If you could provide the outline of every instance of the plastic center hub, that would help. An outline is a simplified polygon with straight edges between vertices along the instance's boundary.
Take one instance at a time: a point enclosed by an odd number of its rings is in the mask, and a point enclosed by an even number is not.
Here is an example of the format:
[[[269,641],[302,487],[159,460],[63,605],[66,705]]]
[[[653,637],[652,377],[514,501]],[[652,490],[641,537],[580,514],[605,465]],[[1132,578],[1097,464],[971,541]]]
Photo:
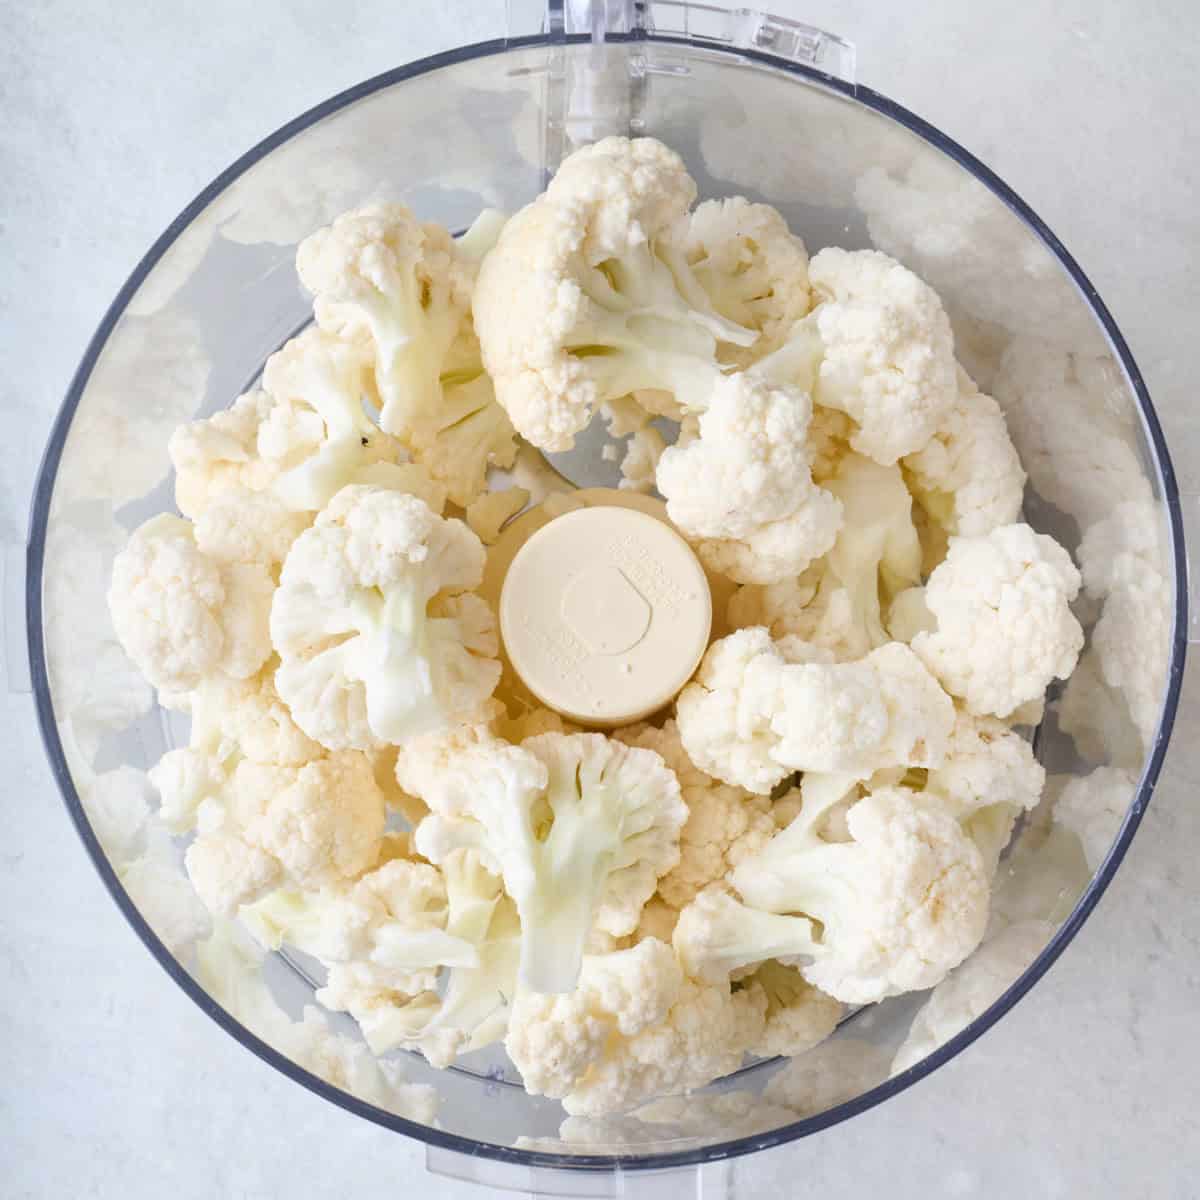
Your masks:
[[[706,576],[691,549],[672,528],[644,513],[625,508],[603,506],[580,509],[553,520],[528,539],[508,568],[500,598],[500,625],[508,658],[524,684],[543,704],[582,724],[613,726],[641,719],[668,703],[693,674],[706,648],[712,620],[712,603]]]

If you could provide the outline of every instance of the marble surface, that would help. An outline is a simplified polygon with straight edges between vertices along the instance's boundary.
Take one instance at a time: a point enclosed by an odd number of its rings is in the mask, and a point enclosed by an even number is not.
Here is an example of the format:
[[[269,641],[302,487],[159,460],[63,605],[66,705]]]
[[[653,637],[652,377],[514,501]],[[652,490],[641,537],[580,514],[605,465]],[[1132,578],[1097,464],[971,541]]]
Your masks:
[[[7,2],[0,4],[0,399],[7,422],[0,448],[0,530],[6,543],[20,542],[38,454],[73,368],[106,304],[140,255],[183,205],[234,156],[299,111],[357,80],[414,57],[503,32],[502,3],[278,0],[151,3],[147,0]],[[151,960],[104,893],[67,821],[37,740],[28,696],[0,694],[4,836],[0,849],[0,1196],[241,1198],[418,1195],[438,1200],[482,1195],[473,1185],[423,1176],[424,1149],[333,1108],[257,1062],[202,1015]],[[1200,877],[1200,684],[1191,677],[1164,778],[1126,863],[1096,913],[1045,981],[1001,1025],[941,1072],[893,1101],[826,1134],[737,1164],[738,1194],[919,1197],[1193,1197],[1200,1191],[1200,1040],[1200,939],[1195,916]],[[1062,0],[1052,8],[1029,0],[911,0],[896,6],[853,0],[771,1],[775,9],[828,27],[858,43],[861,78],[947,130],[999,171],[1065,239],[1116,314],[1150,382],[1185,489],[1200,490],[1200,438],[1193,389],[1200,362],[1193,326],[1200,304],[1198,193],[1200,118],[1192,99],[1200,15],[1190,0],[1159,0],[1148,7],[1108,0]]]

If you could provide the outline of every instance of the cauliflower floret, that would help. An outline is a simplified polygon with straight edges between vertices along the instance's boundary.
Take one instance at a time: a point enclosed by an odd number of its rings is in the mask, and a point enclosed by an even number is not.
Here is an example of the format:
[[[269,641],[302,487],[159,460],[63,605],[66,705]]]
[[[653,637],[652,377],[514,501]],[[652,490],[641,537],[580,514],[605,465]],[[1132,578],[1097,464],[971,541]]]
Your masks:
[[[812,406],[806,394],[794,388],[772,387],[745,374],[720,379],[712,389],[707,408],[699,417],[699,437],[685,445],[666,448],[658,464],[657,482],[671,520],[693,542],[704,565],[743,583],[770,583],[797,574],[832,546],[842,521],[842,506],[831,494],[811,483],[806,432]]]
[[[889,643],[854,663],[789,662],[786,654],[804,646],[774,643],[765,629],[753,627],[716,642],[709,650],[696,677],[677,699],[679,733],[690,758],[702,769],[727,782],[764,794],[794,771],[847,772],[863,778],[887,766],[936,766],[941,762],[954,718],[953,704],[909,649]]]
[[[717,781],[694,765],[685,753],[675,721],[668,721],[662,728],[639,726],[617,732],[616,737],[630,745],[658,752],[677,778],[688,815],[680,834],[680,863],[658,880],[658,896],[675,911],[683,907],[704,887],[721,879],[744,858],[762,848],[775,830],[769,799]],[[657,928],[666,932],[667,941],[671,932],[663,923],[674,918],[661,915]],[[645,932],[648,906],[638,927]]]
[[[260,426],[275,403],[263,390],[253,390],[239,396],[230,407],[206,419],[179,425],[171,435],[168,450],[176,474],[175,495],[180,512],[192,517],[199,515],[215,497],[228,490],[259,491],[269,486],[279,473],[281,465],[278,461],[260,456],[257,447]],[[306,450],[314,451],[320,439],[319,421],[315,421]]]
[[[522,1074],[528,1092],[560,1098],[571,1115],[598,1115],[617,1111],[654,1096],[701,1087],[740,1066],[747,1049],[761,1035],[766,1001],[760,989],[731,992],[727,984],[701,985],[684,977],[669,946],[649,937],[630,949],[584,959],[577,989],[565,997],[519,992],[513,1011],[505,1048]]]
[[[912,503],[898,467],[884,467],[853,452],[844,456],[826,487],[842,504],[843,524],[832,550],[808,572],[762,589],[746,588],[729,605],[730,620],[736,625],[761,624],[768,626],[775,637],[795,636],[815,646],[826,648],[842,662],[858,659],[891,640],[884,627],[882,607],[898,594],[921,581],[921,550],[911,516]]]
[[[681,912],[673,940],[685,970],[695,978],[717,980],[746,965],[774,958],[798,965],[807,981],[845,1003],[872,1003],[891,995],[935,985],[979,944],[988,920],[989,876],[981,854],[954,819],[905,789],[881,788],[853,804],[845,815],[849,841],[829,842],[819,832],[830,802],[840,802],[839,789],[829,788],[818,803],[805,804],[796,820],[732,873],[731,881],[746,903],[712,888]]]
[[[443,864],[444,906],[439,892],[417,902],[407,915],[393,905],[400,923],[392,922],[383,951],[379,933],[375,935],[376,947],[368,960],[330,964],[328,982],[316,997],[330,1009],[349,1011],[358,1022],[373,1052],[380,1055],[399,1046],[420,1050],[434,1066],[446,1067],[462,1052],[480,1048],[502,1038],[507,1025],[508,1008],[515,991],[520,929],[513,903],[504,896],[499,881],[472,851],[457,851]],[[449,972],[441,996],[432,990],[439,967]],[[382,965],[387,956],[403,969],[400,975]],[[426,864],[412,864],[427,879]]]
[[[1010,836],[1015,819],[1023,812],[1031,812],[1041,799],[1046,772],[1034,757],[1031,744],[1000,721],[990,717],[976,717],[964,711],[958,711],[943,763],[929,771],[924,794],[937,797],[974,838],[993,871]]]
[[[504,878],[506,890],[517,904],[522,923],[521,982],[536,991],[567,991],[574,985],[586,939],[593,927],[619,938],[633,932],[658,879],[679,862],[679,833],[687,815],[676,778],[658,754],[594,734],[546,734],[526,739],[519,748],[483,734],[448,751],[445,746],[406,748],[398,758],[397,775],[401,786],[426,800],[435,814],[418,829],[418,844],[428,853],[440,846],[481,845]]]
[[[926,446],[904,458],[903,465],[912,482],[914,495],[930,517],[950,535],[984,536],[995,528],[1015,522],[1020,513],[1026,476],[1008,433],[1003,414],[995,400],[979,391],[960,366],[958,373],[958,388],[956,404]]]
[[[260,563],[274,569],[282,562],[294,541],[311,523],[311,513],[293,511],[273,492],[231,488],[217,494],[195,517],[194,536],[200,551],[216,561],[224,563]]]
[[[1168,552],[1163,539],[1163,518],[1158,505],[1148,500],[1120,503],[1109,515],[1086,530],[1078,552],[1085,592],[1104,604],[1092,636],[1092,645],[1106,683],[1123,694],[1145,748],[1153,743],[1161,712],[1168,665],[1173,589],[1168,573]]]
[[[297,249],[297,271],[303,284],[314,295],[316,318],[321,329],[358,340],[366,337],[373,352],[375,383],[381,403],[381,424],[387,432],[403,434],[439,407],[441,370],[467,315],[470,297],[470,268],[456,258],[450,234],[440,225],[419,222],[408,208],[399,204],[379,204],[351,210],[305,239]]]
[[[1045,921],[1032,920],[1010,925],[990,939],[936,987],[914,1019],[906,1038],[893,1059],[890,1073],[894,1076],[919,1063],[981,1016],[1027,969],[1056,932],[1056,926]]]
[[[123,864],[116,863],[118,877],[131,902],[172,955],[179,957],[195,942],[209,934],[212,919],[181,869],[176,850],[168,837],[147,837],[145,849],[134,859]]]
[[[761,987],[767,999],[766,1018],[762,1036],[750,1048],[750,1053],[762,1057],[791,1057],[805,1053],[826,1039],[835,1029],[842,1016],[843,1005],[807,982],[797,969],[769,960],[742,982],[742,987]]]
[[[949,416],[957,397],[956,367],[950,325],[937,294],[910,271],[877,250],[847,251],[833,247],[824,249],[811,260],[809,274],[815,308],[803,325],[816,327],[822,348],[813,394],[816,404],[848,413],[857,426],[850,439],[852,448],[886,466],[922,448]]]
[[[1068,606],[1079,591],[1080,576],[1066,551],[1051,538],[1020,524],[1001,527],[980,538],[952,538],[946,561],[934,571],[925,590],[925,602],[937,621],[936,632],[917,634],[911,647],[951,694],[962,698],[971,713],[1004,717],[1023,704],[1041,698],[1053,677],[1067,678],[1074,668],[1083,642],[1082,628]]]
[[[648,425],[633,432],[627,443],[619,466],[621,477],[618,488],[643,493],[654,491],[658,466],[667,444],[661,433],[652,426]]]
[[[704,398],[720,375],[718,342],[750,345],[759,335],[721,317],[688,266],[686,256],[677,243],[678,228],[697,192],[679,156],[656,140],[609,137],[575,152],[564,161],[545,193],[511,219],[480,268],[472,305],[484,363],[495,384],[497,397],[520,434],[544,450],[569,450],[597,407],[643,389],[665,391],[689,407],[703,407]]]
[[[138,528],[115,560],[108,600],[114,628],[127,654],[155,687],[174,692],[193,689],[206,677],[222,672],[239,679],[255,675],[271,653],[267,622],[274,581],[265,567],[257,563],[218,563],[197,548],[192,523],[163,513]]]
[[[756,356],[771,352],[785,340],[792,326],[809,311],[808,256],[803,241],[791,234],[782,216],[771,206],[753,203],[740,196],[703,202],[688,217],[682,243],[690,268],[720,315],[742,327],[754,329],[762,334],[752,349]]]
[[[360,484],[342,490],[290,550],[271,609],[271,639],[282,660],[275,684],[303,731],[330,749],[368,749],[453,725],[489,698],[499,679],[498,640],[492,615],[482,599],[467,591],[481,582],[484,562],[483,545],[462,522],[442,519],[415,496]]]
[[[243,760],[222,789],[222,812],[210,804],[201,815],[201,833],[188,849],[186,863],[198,893],[212,912],[229,916],[278,885],[310,890],[359,875],[376,861],[385,824],[385,805],[368,758],[359,752],[342,751],[295,768]]]
[[[1083,847],[1088,866],[1093,872],[1097,870],[1110,850],[1135,795],[1139,778],[1138,771],[1115,767],[1100,767],[1085,776],[1072,778],[1066,782],[1054,805],[1053,818],[1056,824],[1076,835]]]

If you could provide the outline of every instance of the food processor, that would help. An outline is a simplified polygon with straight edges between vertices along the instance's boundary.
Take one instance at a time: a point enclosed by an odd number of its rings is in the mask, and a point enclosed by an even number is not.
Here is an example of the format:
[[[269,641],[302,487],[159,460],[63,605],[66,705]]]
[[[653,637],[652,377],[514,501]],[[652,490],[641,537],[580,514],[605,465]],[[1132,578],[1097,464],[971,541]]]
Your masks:
[[[1179,696],[1187,637],[1187,581],[1180,501],[1166,446],[1140,374],[1112,318],[1077,264],[1039,218],[979,161],[922,120],[856,81],[854,49],[836,36],[762,13],[659,0],[509,4],[509,37],[438,55],[370,79],[298,117],[226,169],[165,231],[120,291],[89,346],[53,428],[34,499],[24,581],[30,675],[46,750],[74,823],[115,901],[163,968],[226,1032],[295,1081],[361,1117],[425,1143],[431,1171],[537,1195],[678,1195],[685,1179],[702,1195],[729,1194],[733,1159],[814,1133],[880,1103],[937,1069],[1000,1019],[1041,977],[1085,920],[1122,860],[1160,772]],[[528,1095],[496,1047],[438,1072],[413,1053],[391,1055],[421,1105],[388,1105],[374,1066],[332,1072],[296,1050],[284,1031],[314,1001],[311,965],[278,952],[250,962],[261,992],[218,977],[203,950],[211,931],[189,905],[181,849],[164,833],[111,810],[112,779],[135,788],[163,751],[187,742],[187,720],[157,705],[116,642],[104,600],[113,559],[131,528],[174,505],[167,441],[176,424],[223,409],[257,378],[266,357],[311,320],[311,303],[294,276],[295,245],[344,210],[372,201],[401,200],[422,217],[462,231],[487,207],[513,212],[533,199],[572,148],[609,134],[654,135],[682,155],[704,198],[741,194],[774,205],[808,246],[879,247],[914,270],[939,292],[953,323],[958,357],[974,379],[1001,403],[1030,479],[1024,518],[1074,551],[1088,532],[1116,522],[1136,545],[1137,573],[1089,586],[1077,610],[1090,636],[1079,671],[1050,697],[1033,742],[1051,777],[1044,806],[1023,822],[1003,859],[995,891],[1001,915],[1044,921],[1045,937],[1025,952],[1026,970],[990,983],[994,1002],[946,1041],[912,1039],[929,1022],[928,993],[901,996],[850,1014],[829,1041],[798,1060],[757,1062],[685,1099],[665,1098],[622,1117],[567,1120],[558,1102]],[[1098,768],[1124,772],[1128,805],[1114,837],[1104,828],[1084,846],[1052,821],[1055,789]],[[597,421],[573,449],[542,464],[548,491],[614,487],[620,477]],[[324,1015],[333,1037],[358,1038],[348,1017]]]

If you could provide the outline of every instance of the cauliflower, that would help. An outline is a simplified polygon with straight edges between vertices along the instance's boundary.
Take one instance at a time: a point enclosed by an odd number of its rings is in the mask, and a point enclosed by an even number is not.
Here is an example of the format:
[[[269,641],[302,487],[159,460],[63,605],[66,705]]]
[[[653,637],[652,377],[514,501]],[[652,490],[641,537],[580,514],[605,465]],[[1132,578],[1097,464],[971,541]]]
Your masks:
[[[667,445],[663,435],[651,425],[633,431],[627,443],[619,467],[621,475],[619,489],[645,493],[655,490],[658,465]]]
[[[452,725],[489,698],[499,679],[498,640],[493,617],[484,600],[468,591],[480,583],[485,559],[482,544],[462,522],[442,519],[417,497],[379,487],[359,485],[343,489],[290,549],[271,608],[270,635],[281,660],[275,683],[301,729],[330,749],[367,749]]]
[[[200,939],[209,935],[212,919],[180,868],[177,852],[168,837],[147,837],[145,849],[135,858],[127,862],[115,864],[118,878],[133,905],[170,953],[178,958]]]
[[[903,465],[912,483],[913,493],[931,518],[950,535],[982,536],[999,527],[1016,522],[1020,513],[1026,476],[1008,433],[1002,411],[994,399],[980,392],[960,366],[956,403],[930,441],[920,450],[903,458]]]
[[[794,388],[773,387],[748,375],[739,374],[717,380],[699,423],[699,437],[685,445],[666,448],[658,464],[657,481],[672,522],[693,542],[704,565],[742,583],[770,583],[796,574],[831,547],[842,522],[842,505],[828,492],[812,484],[805,436],[812,406],[806,394]]]
[[[520,929],[513,903],[503,894],[498,877],[486,869],[475,851],[457,851],[443,863],[444,905],[440,893],[414,892],[416,901],[407,911],[393,900],[394,921],[388,924],[388,937],[375,933],[375,948],[366,961],[331,962],[327,983],[317,996],[328,1008],[352,1012],[374,1053],[382,1054],[398,1046],[420,1050],[434,1066],[447,1066],[462,1052],[478,1049],[502,1038],[516,984]],[[448,972],[441,996],[434,989],[438,968]],[[411,869],[429,877],[428,864],[412,863]],[[395,952],[402,945],[406,947],[402,957]]]
[[[852,452],[841,459],[835,475],[824,486],[842,503],[843,521],[837,540],[823,561],[800,576],[792,576],[764,588],[743,588],[729,605],[729,617],[734,626],[766,625],[774,637],[795,636],[815,646],[826,648],[842,661],[858,659],[891,640],[884,626],[882,608],[893,596],[920,582],[921,550],[911,516],[911,500],[897,466],[885,467]]]
[[[566,451],[589,422],[594,408],[642,389],[667,391],[679,404],[700,408],[722,370],[716,359],[720,342],[748,346],[758,334],[720,316],[688,265],[677,231],[697,193],[680,157],[655,140],[610,137],[575,152],[564,161],[545,193],[511,219],[481,266],[473,299],[474,318],[485,365],[495,384],[497,397],[520,434],[546,451]]]
[[[1020,813],[1033,811],[1041,797],[1047,773],[1034,757],[1031,744],[1000,721],[990,717],[976,717],[964,711],[958,711],[942,765],[929,771],[924,792],[937,797],[973,836],[993,870],[1011,834],[1013,825]]]
[[[256,674],[271,653],[267,622],[274,580],[261,563],[218,563],[199,550],[191,523],[164,513],[140,526],[114,561],[108,601],[115,631],[126,653],[155,687],[173,692],[191,690],[207,677],[219,673],[242,679]]]
[[[404,434],[439,407],[441,369],[466,319],[470,301],[471,269],[457,259],[449,232],[434,223],[420,223],[409,209],[399,204],[378,204],[347,212],[305,239],[298,248],[296,266],[301,281],[313,296],[319,327],[354,341],[369,339],[384,431]]]
[[[946,561],[933,572],[925,591],[925,602],[937,621],[937,631],[914,636],[911,647],[950,693],[963,699],[970,713],[1005,717],[1023,704],[1041,698],[1053,677],[1067,678],[1074,668],[1083,642],[1082,629],[1068,606],[1079,591],[1080,576],[1066,551],[1049,536],[1035,533],[1029,526],[1017,524],[999,527],[985,536],[952,538]]]
[[[630,949],[583,959],[578,986],[568,996],[518,992],[505,1045],[529,1092],[560,1098],[568,1114],[592,1116],[619,1111],[654,1096],[698,1088],[740,1067],[745,1053],[762,1032],[765,1004],[761,989],[731,992],[727,984],[702,985],[684,977],[669,946],[649,937]]]
[[[788,662],[804,644],[774,643],[765,629],[755,627],[713,643],[695,679],[677,698],[677,722],[685,750],[696,765],[720,779],[764,795],[794,771],[846,772],[863,778],[886,766],[936,766],[941,762],[954,718],[953,704],[911,651],[899,644],[884,645],[857,663]]]
[[[300,731],[274,689],[272,670],[266,667],[257,676],[241,681],[218,676],[205,680],[188,698],[191,726],[188,746],[167,751],[147,774],[161,798],[160,816],[168,829],[180,834],[194,827],[200,806],[208,797],[222,803],[224,791],[240,760],[298,768],[320,757],[324,750]]]
[[[1113,844],[1135,796],[1139,780],[1139,772],[1120,767],[1099,767],[1086,776],[1072,778],[1066,782],[1054,805],[1053,818],[1057,825],[1077,836],[1083,848],[1088,866],[1093,872],[1098,870]]]
[[[833,842],[823,839],[819,828],[831,802],[841,802],[840,789],[829,787],[815,804],[807,800],[798,817],[759,853],[741,862],[729,878],[746,903],[714,889],[703,893],[680,914],[673,941],[686,971],[695,978],[717,980],[744,966],[774,958],[800,966],[806,981],[845,1003],[871,1003],[901,992],[933,986],[974,949],[983,936],[988,916],[989,877],[980,852],[953,818],[904,789],[881,788],[851,805],[845,817],[849,841]]]
[[[485,862],[498,870],[519,911],[522,925],[521,981],[538,992],[568,991],[574,986],[586,939],[593,926],[617,938],[633,932],[658,879],[679,862],[679,833],[687,815],[676,778],[658,754],[594,734],[541,734],[515,747],[482,734],[401,750],[396,773],[402,787],[422,797],[435,813],[418,828],[418,844],[435,854],[434,846],[474,845],[486,848]]]
[[[760,332],[752,350],[757,357],[770,352],[784,343],[792,326],[809,311],[808,256],[803,242],[789,231],[783,217],[769,205],[752,203],[741,196],[703,202],[688,216],[681,246],[694,275],[720,315],[740,326]]]
[[[210,798],[200,811],[200,834],[187,850],[186,865],[195,888],[211,911],[228,916],[280,885],[308,891],[359,875],[376,861],[385,825],[385,805],[369,759],[357,751],[342,751],[297,767],[241,761],[220,791],[221,804]]]
[[[767,999],[766,1018],[762,1035],[750,1048],[750,1053],[762,1057],[793,1056],[804,1054],[832,1034],[841,1018],[843,1010],[842,1004],[809,984],[798,970],[775,961],[768,961],[759,966],[740,986],[750,988],[761,987]]]
[[[831,247],[818,252],[808,267],[815,308],[794,337],[800,339],[802,358],[814,332],[819,336],[820,352],[813,393],[815,404],[847,413],[856,424],[849,440],[852,448],[886,466],[924,447],[949,416],[957,397],[956,368],[950,324],[936,294],[914,274],[877,250],[847,251]],[[793,351],[786,345],[759,366],[774,378]]]
[[[443,226],[418,221],[410,210],[399,204],[369,206],[343,214],[329,226],[309,236],[297,250],[297,269],[304,284],[314,294],[318,325],[339,335],[344,346],[356,348],[373,372],[382,428],[401,439],[457,505],[465,507],[482,491],[489,466],[511,467],[517,448],[511,424],[495,400],[491,382],[484,372],[470,321],[470,299],[478,255],[498,230],[489,219],[461,252]]]
[[[1013,985],[1046,946],[1056,930],[1056,926],[1045,921],[1029,920],[1009,926],[987,941],[935,988],[914,1019],[907,1036],[894,1057],[890,1073],[894,1076],[921,1062],[978,1018]]]
[[[658,880],[657,894],[675,911],[683,907],[704,887],[721,879],[744,858],[762,847],[775,830],[768,799],[719,782],[694,765],[684,750],[675,721],[669,721],[661,728],[645,725],[620,731],[614,736],[632,746],[648,749],[658,753],[677,777],[688,816],[680,834],[680,862]],[[642,925],[647,921],[647,911],[643,910]]]
[[[1078,551],[1085,593],[1104,604],[1092,635],[1092,646],[1107,686],[1121,691],[1145,748],[1153,744],[1159,721],[1166,682],[1171,630],[1172,591],[1161,509],[1152,501],[1132,501],[1119,504],[1109,515],[1086,530]]]

